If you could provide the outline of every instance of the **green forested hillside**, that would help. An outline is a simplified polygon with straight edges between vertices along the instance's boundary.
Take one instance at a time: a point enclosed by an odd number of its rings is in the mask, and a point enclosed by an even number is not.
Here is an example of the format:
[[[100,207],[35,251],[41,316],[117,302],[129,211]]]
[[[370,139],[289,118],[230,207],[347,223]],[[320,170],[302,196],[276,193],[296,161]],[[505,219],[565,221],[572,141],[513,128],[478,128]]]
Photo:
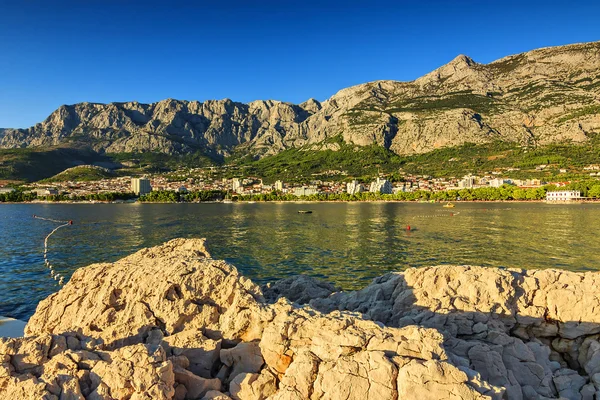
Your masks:
[[[379,171],[385,173],[396,173],[404,162],[401,157],[382,147],[375,145],[361,147],[344,143],[339,138],[328,142],[339,145],[339,150],[314,150],[308,147],[289,149],[273,156],[265,157],[259,160],[254,160],[249,157],[229,162],[233,166],[239,168],[244,175],[259,176],[270,182],[278,179],[285,180],[302,180],[320,178],[342,179],[346,176],[361,177],[371,177],[376,175]],[[339,173],[344,171],[347,175]]]
[[[20,149],[0,149],[0,180],[35,181],[48,178],[61,172],[78,164],[90,164],[101,161],[111,161],[106,157],[98,154],[92,151],[69,148],[52,148],[48,149],[28,148]]]
[[[338,136],[319,145],[313,145],[290,149],[257,160],[251,156],[237,155],[220,162],[200,153],[173,156],[154,153],[126,153],[101,155],[92,151],[61,148],[44,150],[38,149],[20,149],[0,150],[0,180],[36,181],[51,178],[47,181],[82,180],[93,180],[111,176],[113,174],[77,168],[62,173],[77,164],[85,163],[112,162],[121,166],[117,173],[136,175],[149,172],[166,172],[175,170],[180,167],[196,168],[209,166],[226,167],[216,173],[225,176],[258,176],[269,182],[278,180],[302,182],[315,179],[344,180],[355,178],[367,180],[380,173],[386,174],[393,179],[398,179],[407,174],[440,177],[460,177],[466,174],[484,175],[493,172],[515,178],[568,179],[589,176],[589,172],[583,168],[591,164],[600,164],[600,135],[594,133],[585,144],[577,144],[566,142],[535,147],[503,142],[480,144],[469,144],[435,150],[427,153],[409,156],[400,156],[380,146],[357,146],[343,142]],[[317,148],[337,148],[321,150]]]

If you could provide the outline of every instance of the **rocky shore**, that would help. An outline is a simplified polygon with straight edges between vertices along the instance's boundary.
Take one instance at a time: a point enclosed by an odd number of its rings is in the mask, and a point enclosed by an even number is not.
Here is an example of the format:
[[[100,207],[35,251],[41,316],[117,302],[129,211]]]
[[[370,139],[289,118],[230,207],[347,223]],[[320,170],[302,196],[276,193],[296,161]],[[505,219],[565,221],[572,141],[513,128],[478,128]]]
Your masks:
[[[243,276],[228,262],[212,259],[202,239],[176,239],[162,245],[140,251],[114,263],[96,264],[78,270],[62,289],[41,302],[25,329],[25,338],[0,338],[0,399],[271,399],[276,400],[317,399],[542,399],[549,398],[588,399],[600,398],[600,274],[549,270],[511,270],[464,266],[443,266],[413,269],[381,276],[359,292],[341,292],[329,284],[303,276],[278,281],[261,288]]]

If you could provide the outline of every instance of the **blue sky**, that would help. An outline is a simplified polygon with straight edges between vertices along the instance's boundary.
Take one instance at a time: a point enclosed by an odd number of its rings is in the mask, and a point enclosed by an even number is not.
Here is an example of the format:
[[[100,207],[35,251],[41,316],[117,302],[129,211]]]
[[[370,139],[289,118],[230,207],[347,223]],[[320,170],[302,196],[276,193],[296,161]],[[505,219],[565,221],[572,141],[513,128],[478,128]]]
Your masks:
[[[43,120],[60,105],[85,101],[94,102],[128,101],[153,102],[168,98],[199,100],[228,98],[244,102],[260,99],[274,99],[298,103],[312,97],[322,101],[344,87],[379,79],[412,80],[449,61],[459,54],[467,54],[476,61],[487,63],[503,56],[541,47],[600,40],[600,2],[548,1],[394,1],[258,1],[208,1],[94,0],[76,1],[0,0],[0,127],[27,127]]]

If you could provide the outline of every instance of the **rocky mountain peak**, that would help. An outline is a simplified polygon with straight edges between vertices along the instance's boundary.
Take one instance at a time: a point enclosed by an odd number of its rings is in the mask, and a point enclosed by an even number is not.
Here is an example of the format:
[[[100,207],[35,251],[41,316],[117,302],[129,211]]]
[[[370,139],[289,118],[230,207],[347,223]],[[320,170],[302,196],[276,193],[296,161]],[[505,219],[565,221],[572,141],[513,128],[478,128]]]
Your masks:
[[[313,98],[311,98],[306,101],[300,104],[300,107],[312,113],[315,113],[322,109],[322,106],[320,102]]]
[[[451,85],[458,82],[465,81],[464,84],[480,88],[483,82],[487,81],[488,79],[479,67],[478,69],[479,64],[469,57],[464,55],[459,55],[449,62],[415,81],[419,85],[426,90],[429,86],[444,85],[442,84]]]
[[[447,65],[451,65],[457,68],[462,68],[469,67],[477,63],[471,58],[465,55],[461,54],[456,57]]]
[[[111,153],[156,151],[169,154],[193,152],[201,149],[210,154],[228,155],[238,148],[254,155],[274,154],[288,148],[321,142],[326,139],[341,136],[347,142],[359,145],[379,144],[399,154],[423,153],[438,148],[470,143],[481,143],[496,140],[541,144],[567,140],[582,141],[592,133],[600,133],[600,42],[540,49],[503,58],[489,64],[479,64],[466,55],[459,55],[448,63],[411,82],[383,80],[366,83],[342,89],[326,101],[308,100],[298,105],[274,100],[261,100],[246,104],[229,100],[186,101],[167,99],[151,104],[133,102],[104,104],[86,103],[60,107],[44,121],[28,129],[6,129],[0,132],[0,148],[7,148],[83,144],[97,151]]]

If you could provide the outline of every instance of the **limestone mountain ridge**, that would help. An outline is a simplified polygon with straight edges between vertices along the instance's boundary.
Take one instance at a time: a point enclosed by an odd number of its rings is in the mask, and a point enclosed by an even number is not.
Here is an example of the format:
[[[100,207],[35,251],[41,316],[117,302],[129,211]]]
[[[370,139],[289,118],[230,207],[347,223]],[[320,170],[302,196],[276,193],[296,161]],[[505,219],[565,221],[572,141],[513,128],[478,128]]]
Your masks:
[[[401,155],[416,154],[467,143],[487,143],[495,141],[505,141],[528,145],[540,145],[565,141],[585,142],[591,134],[600,132],[600,41],[539,49],[506,57],[487,64],[481,64],[464,55],[460,55],[447,64],[413,81],[405,82],[387,80],[370,82],[343,89],[324,102],[310,99],[298,105],[274,100],[259,100],[245,104],[228,99],[199,102],[169,99],[150,104],[131,102],[102,104],[96,103],[81,103],[61,106],[44,121],[26,129],[0,129],[0,148],[15,148],[83,145],[100,153],[124,153],[155,152],[167,154],[185,154],[200,151],[206,154],[221,157],[237,153],[260,156],[276,154],[282,150],[318,144],[329,138],[341,136],[345,142],[360,146],[377,144]]]

